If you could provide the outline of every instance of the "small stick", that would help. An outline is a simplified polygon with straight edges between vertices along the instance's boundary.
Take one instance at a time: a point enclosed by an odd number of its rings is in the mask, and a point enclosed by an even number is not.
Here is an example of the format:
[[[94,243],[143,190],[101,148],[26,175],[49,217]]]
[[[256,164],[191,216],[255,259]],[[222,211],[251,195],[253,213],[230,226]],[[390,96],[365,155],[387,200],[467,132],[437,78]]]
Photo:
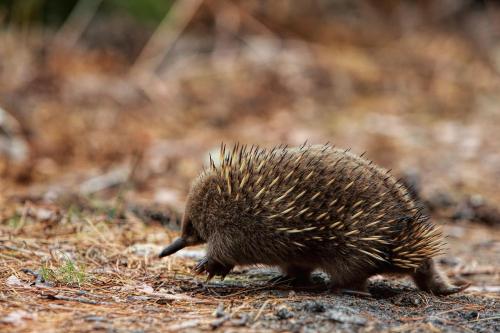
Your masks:
[[[102,302],[88,299],[81,297],[71,297],[60,295],[55,295],[50,294],[46,295],[41,295],[44,297],[50,300],[74,301],[77,302],[94,305],[109,305],[112,303],[106,302]]]
[[[499,320],[500,318],[500,316],[495,316],[491,317],[481,318],[474,320],[470,321],[472,322],[476,322],[490,320]]]
[[[253,320],[253,322],[256,322],[259,318],[267,305],[270,301],[271,300],[266,300],[262,305],[256,315]]]

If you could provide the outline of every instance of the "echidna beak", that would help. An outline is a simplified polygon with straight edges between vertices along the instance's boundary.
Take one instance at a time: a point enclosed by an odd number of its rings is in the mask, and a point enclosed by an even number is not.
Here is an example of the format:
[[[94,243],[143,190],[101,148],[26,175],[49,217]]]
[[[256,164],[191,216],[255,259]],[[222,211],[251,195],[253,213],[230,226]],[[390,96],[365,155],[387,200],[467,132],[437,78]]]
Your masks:
[[[169,245],[163,249],[159,255],[160,258],[171,255],[178,251],[182,249],[187,245],[185,240],[181,237],[175,240]]]

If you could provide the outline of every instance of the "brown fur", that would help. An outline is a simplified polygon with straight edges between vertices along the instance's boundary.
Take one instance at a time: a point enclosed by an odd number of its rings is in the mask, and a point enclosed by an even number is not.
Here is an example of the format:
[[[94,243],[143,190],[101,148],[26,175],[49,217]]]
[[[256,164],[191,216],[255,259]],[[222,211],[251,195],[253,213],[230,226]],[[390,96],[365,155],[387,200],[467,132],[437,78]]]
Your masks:
[[[197,272],[208,272],[209,276],[218,275],[224,276],[236,265],[262,264],[281,267],[286,275],[306,282],[314,269],[321,269],[328,273],[334,287],[364,289],[370,275],[385,273],[403,273],[412,275],[419,288],[436,294],[447,294],[459,291],[466,287],[454,287],[448,284],[435,268],[432,258],[440,252],[442,244],[440,231],[425,217],[421,215],[418,202],[411,198],[406,189],[385,170],[354,154],[325,145],[289,149],[280,147],[269,150],[256,147],[236,146],[226,153],[225,145],[221,147],[221,165],[217,166],[211,160],[211,166],[194,182],[187,201],[181,238],[176,244],[165,249],[162,255],[168,255],[185,246],[207,243],[207,256],[196,267]]]

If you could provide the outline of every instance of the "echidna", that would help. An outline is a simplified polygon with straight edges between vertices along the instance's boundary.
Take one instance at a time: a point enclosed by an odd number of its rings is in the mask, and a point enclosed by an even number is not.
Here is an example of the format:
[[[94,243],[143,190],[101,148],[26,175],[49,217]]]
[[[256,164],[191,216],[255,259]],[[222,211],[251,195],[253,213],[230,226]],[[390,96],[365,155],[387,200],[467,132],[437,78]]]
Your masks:
[[[160,257],[167,256],[187,246],[207,243],[207,255],[196,265],[196,271],[224,277],[236,265],[248,265],[261,264],[279,266],[287,277],[300,283],[307,282],[313,270],[320,269],[328,273],[332,286],[366,291],[366,280],[375,274],[392,273],[410,274],[420,289],[437,294],[449,294],[461,291],[468,286],[451,286],[438,271],[432,258],[442,252],[442,233],[421,212],[418,202],[409,195],[405,186],[384,170],[363,157],[328,145],[321,146],[303,146],[296,148],[276,147],[272,149],[236,145],[230,150],[221,145],[219,166],[210,157],[210,166],[195,181],[189,194],[182,224],[182,235],[160,253]]]

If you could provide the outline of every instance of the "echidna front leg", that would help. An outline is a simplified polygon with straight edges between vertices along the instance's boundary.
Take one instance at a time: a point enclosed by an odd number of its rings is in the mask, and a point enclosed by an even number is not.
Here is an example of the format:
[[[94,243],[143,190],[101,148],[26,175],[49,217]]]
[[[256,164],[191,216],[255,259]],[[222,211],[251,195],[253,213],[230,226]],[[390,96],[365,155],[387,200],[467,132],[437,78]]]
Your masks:
[[[216,276],[221,276],[222,281],[225,277],[234,267],[233,265],[225,265],[209,257],[203,257],[197,264],[194,269],[197,274],[201,274],[207,271],[208,275],[207,281]]]
[[[471,284],[466,284],[459,286],[453,286],[447,281],[446,277],[441,274],[438,270],[435,263],[433,259],[427,259],[413,274],[413,278],[416,284],[421,290],[429,292],[436,295],[447,295],[459,292],[467,288]]]
[[[293,280],[294,285],[307,285],[311,283],[311,274],[313,270],[309,267],[300,266],[296,265],[289,265],[284,268],[284,272],[285,272],[287,276],[291,277]]]

